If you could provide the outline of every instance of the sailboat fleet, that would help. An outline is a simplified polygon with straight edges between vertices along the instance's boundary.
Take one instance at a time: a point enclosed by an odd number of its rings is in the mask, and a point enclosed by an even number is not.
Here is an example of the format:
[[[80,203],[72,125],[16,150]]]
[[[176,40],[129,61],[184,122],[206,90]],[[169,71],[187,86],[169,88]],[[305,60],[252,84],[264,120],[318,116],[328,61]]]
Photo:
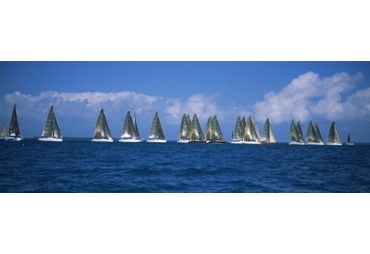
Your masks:
[[[209,143],[224,144],[226,142],[217,118],[217,115],[209,116],[204,135],[197,114],[195,113],[191,119],[189,114],[184,114],[181,121],[178,139],[177,143]],[[266,118],[261,136],[254,118],[250,116],[246,121],[244,117],[238,116],[232,134],[231,144],[250,144],[254,145],[265,144],[276,144],[277,142],[269,118]],[[294,119],[291,120],[289,136],[290,140],[289,145],[353,145],[349,132],[346,142],[342,143],[336,124],[332,122],[326,143],[324,143],[317,121],[314,125],[310,120],[307,130],[306,139],[304,138],[300,121],[298,121],[296,125]],[[148,139],[144,140],[139,133],[136,117],[132,118],[130,111],[128,111],[123,124],[121,135],[118,141],[124,143],[137,143],[145,141],[151,143],[166,143],[167,139],[161,124],[158,112],[154,113]],[[40,141],[63,142],[63,138],[56,117],[53,106],[51,106],[41,135],[38,139]],[[10,122],[8,132],[6,122],[3,123],[0,135],[0,140],[11,141],[19,141],[23,140],[20,130],[17,112],[16,108],[16,104],[14,104]],[[92,142],[113,142],[113,138],[111,134],[105,114],[103,109],[101,109],[96,122]]]

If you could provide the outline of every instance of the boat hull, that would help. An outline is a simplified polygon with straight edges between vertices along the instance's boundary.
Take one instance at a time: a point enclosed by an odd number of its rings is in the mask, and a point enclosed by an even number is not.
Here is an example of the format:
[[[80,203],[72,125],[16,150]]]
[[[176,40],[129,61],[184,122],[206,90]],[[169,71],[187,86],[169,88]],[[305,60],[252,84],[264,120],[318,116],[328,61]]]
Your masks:
[[[23,139],[23,137],[18,137],[8,136],[3,140],[8,141],[22,141]]]
[[[191,140],[178,140],[177,143],[190,143]]]
[[[92,139],[91,142],[113,142],[113,139]]]
[[[276,142],[261,142],[262,145],[275,145],[278,143]]]
[[[332,143],[328,142],[330,143],[326,143],[326,145],[335,146],[340,146],[343,144],[341,143]]]
[[[243,144],[243,141],[241,140],[234,140],[229,143],[231,144]]]
[[[144,142],[144,139],[120,139],[117,141],[124,143],[137,143]]]
[[[303,142],[298,142],[292,141],[288,144],[291,145],[305,145],[305,143]]]
[[[354,145],[354,143],[348,142],[350,143],[346,142],[348,143],[344,143],[344,145]]]
[[[324,145],[324,143],[308,142],[307,141],[306,145]]]
[[[52,142],[62,142],[63,140],[64,139],[52,138],[40,138],[37,140],[41,141]]]
[[[167,140],[153,139],[149,139],[145,142],[152,143],[166,143],[167,141]]]
[[[243,144],[248,145],[261,145],[261,143],[257,141],[243,141]]]

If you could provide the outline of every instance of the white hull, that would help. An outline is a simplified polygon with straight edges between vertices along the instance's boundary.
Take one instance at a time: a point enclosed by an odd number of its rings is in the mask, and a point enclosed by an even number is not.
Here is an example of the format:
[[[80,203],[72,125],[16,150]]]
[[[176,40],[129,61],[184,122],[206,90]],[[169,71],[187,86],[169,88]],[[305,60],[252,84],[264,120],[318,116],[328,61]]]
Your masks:
[[[350,143],[352,142],[348,143],[344,143],[344,145],[354,145],[354,143]]]
[[[341,143],[326,143],[326,145],[336,146],[340,146],[343,144]]]
[[[144,142],[144,139],[120,139],[117,141],[124,143],[135,143]]]
[[[229,143],[231,144],[243,144],[243,141],[241,140],[234,140]]]
[[[145,142],[152,143],[166,143],[167,141],[167,140],[153,139],[149,139]]]
[[[288,144],[291,145],[305,145],[305,143],[303,142],[298,142],[292,141]]]
[[[244,141],[241,143],[248,145],[261,145],[261,143],[257,141]]]
[[[42,141],[57,142],[62,142],[63,140],[64,139],[52,138],[40,138],[37,140]]]
[[[319,143],[311,142],[307,142],[306,145],[324,145],[324,143]]]
[[[188,143],[192,140],[178,140],[177,143]]]
[[[16,137],[8,136],[3,140],[8,141],[22,141],[23,139],[23,137]]]
[[[113,139],[93,139],[90,141],[95,142],[113,142]]]

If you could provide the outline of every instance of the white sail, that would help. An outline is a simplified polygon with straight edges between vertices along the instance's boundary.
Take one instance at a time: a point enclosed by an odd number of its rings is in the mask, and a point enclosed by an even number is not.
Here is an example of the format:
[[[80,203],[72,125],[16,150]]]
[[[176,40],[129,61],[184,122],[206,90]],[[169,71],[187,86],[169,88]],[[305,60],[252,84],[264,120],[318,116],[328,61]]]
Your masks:
[[[136,116],[134,121],[131,116],[130,111],[128,111],[126,115],[122,130],[120,140],[119,138],[119,142],[132,143],[141,142],[143,141],[140,137],[136,121]]]
[[[156,112],[153,118],[149,135],[147,142],[156,143],[166,143],[167,141],[162,127],[160,121],[158,114],[158,112]]]
[[[336,127],[336,126],[335,122],[332,122],[329,132],[329,133],[326,145],[342,145],[341,139],[340,139],[338,131]]]
[[[14,104],[10,123],[9,128],[9,134],[6,138],[5,136],[5,140],[10,141],[19,141],[23,140],[23,138],[20,131],[19,125],[16,108],[16,104]]]
[[[113,142],[113,139],[107,123],[107,122],[103,109],[101,109],[101,110],[98,117],[94,131],[94,136],[92,140],[94,142]]]
[[[268,117],[265,122],[263,131],[261,139],[261,143],[266,144],[276,144],[276,139],[273,132],[269,119]]]
[[[249,117],[246,123],[246,125],[244,131],[243,144],[261,144],[261,140],[258,129],[253,118],[251,117]]]
[[[58,125],[57,121],[53,108],[53,106],[51,106],[49,110],[48,116],[42,133],[40,138],[38,139],[41,141],[48,141],[59,142],[63,141],[63,140],[60,129]]]

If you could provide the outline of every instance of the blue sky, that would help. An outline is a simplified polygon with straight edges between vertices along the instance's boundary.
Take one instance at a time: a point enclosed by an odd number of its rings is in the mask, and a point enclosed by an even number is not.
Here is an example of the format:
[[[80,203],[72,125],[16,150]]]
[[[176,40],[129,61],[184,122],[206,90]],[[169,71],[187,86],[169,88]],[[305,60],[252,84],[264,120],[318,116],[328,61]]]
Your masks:
[[[9,123],[13,104],[17,102],[17,107],[21,131],[25,137],[40,136],[50,105],[53,105],[63,136],[92,137],[96,119],[101,108],[104,108],[112,134],[117,139],[120,135],[124,119],[128,110],[136,113],[140,134],[147,139],[153,114],[158,110],[162,124],[168,140],[177,140],[181,118],[184,113],[192,115],[197,113],[204,131],[207,118],[211,115],[217,114],[224,135],[229,141],[237,116],[254,116],[261,131],[264,122],[268,116],[278,141],[287,143],[289,136],[289,127],[291,119],[300,120],[305,133],[310,120],[318,122],[322,134],[325,140],[331,123],[335,120],[342,140],[350,132],[353,141],[370,141],[368,128],[370,121],[370,62],[310,62],[300,61],[288,62],[243,61],[231,62],[222,61],[170,62],[113,61],[107,62],[60,62],[56,61],[22,62],[5,62],[0,62],[0,121]]]

